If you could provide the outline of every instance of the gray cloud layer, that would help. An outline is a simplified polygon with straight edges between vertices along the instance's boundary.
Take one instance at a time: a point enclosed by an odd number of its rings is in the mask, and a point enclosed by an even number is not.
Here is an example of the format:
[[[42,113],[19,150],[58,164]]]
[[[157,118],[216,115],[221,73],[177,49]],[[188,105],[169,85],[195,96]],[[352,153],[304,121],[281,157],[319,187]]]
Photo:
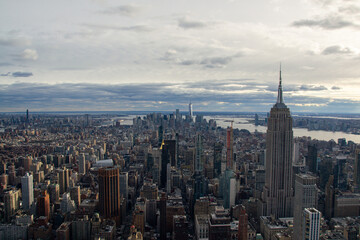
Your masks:
[[[322,19],[315,20],[307,19],[299,20],[292,23],[293,26],[298,27],[319,27],[324,29],[331,30],[343,28],[348,27],[358,27],[357,25],[349,21],[345,20],[338,16],[329,16],[329,17]]]
[[[333,45],[335,46],[330,46],[324,49],[322,52],[323,55],[340,54],[352,54],[354,53],[351,49],[346,47],[342,47],[338,45]]]
[[[178,21],[178,26],[185,29],[198,28],[203,28],[207,26],[208,25],[204,22],[196,20],[189,19],[188,17],[183,17],[185,18],[180,18]]]
[[[108,14],[114,14],[128,16],[133,16],[137,14],[140,10],[141,8],[137,6],[133,5],[124,5],[120,6],[109,8],[101,12],[101,13]]]
[[[131,109],[136,110],[169,110],[186,106],[190,99],[196,105],[198,110],[217,111],[235,111],[239,109],[243,111],[268,111],[276,99],[276,92],[269,86],[265,88],[248,79],[231,79],[227,80],[212,80],[194,83],[170,84],[163,83],[153,84],[104,85],[98,84],[58,84],[54,85],[22,83],[16,83],[9,85],[0,85],[0,111],[14,111],[25,108],[30,108],[40,110],[92,109],[121,110]],[[285,101],[290,106],[295,104],[292,110],[296,110],[296,106],[310,104],[314,103],[326,105],[335,103],[344,108],[339,101],[329,101],[329,99],[324,98],[293,95],[296,90],[289,92],[285,92]],[[320,91],[325,90],[323,86],[316,87],[303,85],[295,87],[300,91]],[[350,104],[355,104],[356,102],[346,101],[345,105]],[[321,109],[327,109],[323,105]],[[243,92],[233,92],[247,90]]]
[[[5,76],[20,77],[29,77],[33,76],[33,73],[29,72],[7,72],[9,73],[1,74],[0,75],[0,76],[5,77]]]

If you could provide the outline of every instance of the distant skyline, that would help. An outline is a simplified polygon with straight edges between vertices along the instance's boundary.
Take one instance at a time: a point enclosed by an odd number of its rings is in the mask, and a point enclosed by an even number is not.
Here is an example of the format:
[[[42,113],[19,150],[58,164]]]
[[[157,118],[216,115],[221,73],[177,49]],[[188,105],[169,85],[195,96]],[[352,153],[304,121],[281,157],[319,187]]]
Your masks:
[[[276,100],[280,61],[282,65],[284,100],[292,112],[347,113],[360,113],[360,2],[353,0],[259,0],[250,2],[237,0],[218,1],[212,0],[183,1],[145,0],[120,1],[100,0],[57,1],[35,0],[21,1],[1,1],[0,6],[0,112],[46,111],[172,111],[177,108],[186,112],[191,99],[195,111],[268,112]]]

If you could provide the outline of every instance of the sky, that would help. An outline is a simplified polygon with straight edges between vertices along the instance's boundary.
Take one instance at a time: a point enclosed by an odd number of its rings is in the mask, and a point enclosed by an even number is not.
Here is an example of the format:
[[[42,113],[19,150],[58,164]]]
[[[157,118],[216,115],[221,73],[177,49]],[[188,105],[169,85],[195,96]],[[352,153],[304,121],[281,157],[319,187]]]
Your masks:
[[[0,112],[37,111],[155,111],[179,109],[186,112],[190,100],[195,111],[268,112],[276,100],[280,63],[281,63],[285,104],[294,112],[345,113],[360,113],[360,0],[255,0],[251,1],[233,0],[120,0],[64,0],[60,1],[36,0],[2,0],[0,6]]]

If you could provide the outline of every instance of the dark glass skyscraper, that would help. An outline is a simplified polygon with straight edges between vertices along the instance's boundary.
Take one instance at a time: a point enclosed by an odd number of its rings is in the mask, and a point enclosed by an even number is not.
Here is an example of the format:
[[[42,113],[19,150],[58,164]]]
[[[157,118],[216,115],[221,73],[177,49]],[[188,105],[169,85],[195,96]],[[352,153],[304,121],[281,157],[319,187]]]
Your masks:
[[[99,200],[100,212],[103,217],[108,218],[115,220],[118,225],[121,221],[121,204],[120,187],[119,168],[103,168],[99,170]]]
[[[306,164],[308,167],[310,172],[316,173],[317,171],[317,149],[315,145],[308,145],[308,154],[306,160]]]
[[[221,166],[222,152],[223,146],[221,142],[216,142],[214,145],[213,162],[213,168],[214,176],[215,178],[219,176],[221,173]]]

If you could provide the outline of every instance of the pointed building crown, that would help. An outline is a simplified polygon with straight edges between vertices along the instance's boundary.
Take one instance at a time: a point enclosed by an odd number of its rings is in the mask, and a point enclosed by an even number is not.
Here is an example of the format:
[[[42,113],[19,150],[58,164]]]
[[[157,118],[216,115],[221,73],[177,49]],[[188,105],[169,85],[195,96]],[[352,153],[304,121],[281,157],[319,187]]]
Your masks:
[[[274,106],[274,107],[281,108],[286,108],[286,105],[284,104],[283,97],[282,83],[281,70],[281,63],[280,66],[279,81],[278,92],[277,101],[275,105]]]

